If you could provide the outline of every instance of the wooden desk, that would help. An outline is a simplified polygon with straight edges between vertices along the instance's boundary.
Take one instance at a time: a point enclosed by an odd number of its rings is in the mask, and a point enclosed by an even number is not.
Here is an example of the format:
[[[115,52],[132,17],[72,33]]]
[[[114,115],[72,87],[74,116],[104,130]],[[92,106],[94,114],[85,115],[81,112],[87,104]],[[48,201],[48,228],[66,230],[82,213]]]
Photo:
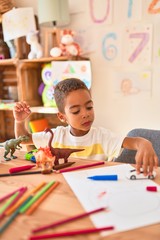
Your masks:
[[[39,226],[45,225],[64,218],[79,214],[84,212],[83,208],[66,182],[62,174],[53,174],[45,175],[40,174],[32,175],[27,175],[7,177],[0,178],[0,197],[20,187],[25,186],[29,189],[33,188],[43,181],[49,182],[53,179],[60,182],[60,184],[44,201],[39,207],[31,216],[27,216],[24,214],[18,216],[5,231],[0,237],[0,239],[7,240],[26,240],[31,234],[31,230]],[[137,239],[146,240],[160,240],[160,223],[154,225],[148,226],[130,231],[123,232],[111,235],[103,238],[98,233],[79,236],[61,238],[59,239],[68,240],[72,239],[79,240],[122,240],[133,240]],[[51,232],[71,230],[94,227],[88,216],[82,220],[77,220],[73,222],[58,227],[53,230],[49,230],[42,233],[51,233]],[[0,173],[7,173],[9,168],[14,167],[21,165],[30,164],[30,162],[24,160],[24,156],[25,152],[17,151],[15,155],[17,155],[18,159],[9,161],[4,163],[0,163]],[[160,184],[160,167],[157,172],[156,182]],[[76,160],[76,165],[84,164],[84,161],[82,160]],[[1,147],[0,152],[0,159],[3,159],[3,150]],[[106,165],[113,165],[119,163],[106,163]],[[85,163],[90,163],[94,161],[85,160]],[[1,226],[1,220],[0,223]]]

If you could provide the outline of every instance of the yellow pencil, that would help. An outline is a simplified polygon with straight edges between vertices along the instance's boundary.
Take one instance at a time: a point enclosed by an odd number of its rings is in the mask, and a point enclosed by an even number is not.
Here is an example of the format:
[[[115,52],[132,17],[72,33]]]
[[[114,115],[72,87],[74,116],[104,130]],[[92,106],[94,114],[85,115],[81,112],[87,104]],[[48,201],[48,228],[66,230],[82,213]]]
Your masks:
[[[41,197],[33,204],[31,206],[26,212],[27,215],[31,215],[37,208],[40,204],[52,191],[54,189],[59,185],[59,182],[55,182]]]
[[[20,201],[18,201],[13,205],[15,206],[13,206],[5,212],[5,215],[9,215],[13,213],[27,198],[31,195],[35,193],[40,189],[47,183],[45,182],[43,182],[41,183],[33,189],[31,190],[22,197],[20,197],[22,198],[18,200]]]

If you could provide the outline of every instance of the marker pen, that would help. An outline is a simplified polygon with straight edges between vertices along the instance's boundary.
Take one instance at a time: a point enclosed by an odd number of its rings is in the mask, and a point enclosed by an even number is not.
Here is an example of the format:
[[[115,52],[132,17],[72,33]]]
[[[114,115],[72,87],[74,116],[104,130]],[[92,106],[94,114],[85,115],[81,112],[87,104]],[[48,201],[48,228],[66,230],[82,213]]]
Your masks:
[[[117,181],[118,180],[118,176],[116,175],[96,175],[94,176],[90,176],[87,178],[93,180],[106,181]]]

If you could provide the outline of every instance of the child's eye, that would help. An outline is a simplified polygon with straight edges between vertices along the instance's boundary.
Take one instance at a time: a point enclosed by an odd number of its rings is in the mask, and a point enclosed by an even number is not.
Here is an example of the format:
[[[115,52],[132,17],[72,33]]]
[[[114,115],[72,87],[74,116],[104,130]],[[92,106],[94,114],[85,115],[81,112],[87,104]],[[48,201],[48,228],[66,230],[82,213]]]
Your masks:
[[[76,115],[77,114],[81,111],[79,110],[75,112],[72,112],[72,114]]]
[[[93,106],[89,106],[91,107],[87,107],[87,110],[89,110],[93,109]]]

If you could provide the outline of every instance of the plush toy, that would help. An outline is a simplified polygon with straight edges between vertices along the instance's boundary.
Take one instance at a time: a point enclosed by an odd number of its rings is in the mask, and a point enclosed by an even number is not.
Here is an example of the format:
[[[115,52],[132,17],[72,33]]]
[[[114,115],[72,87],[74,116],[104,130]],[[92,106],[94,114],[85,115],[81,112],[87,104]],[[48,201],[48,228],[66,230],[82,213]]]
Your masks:
[[[38,31],[32,31],[28,33],[26,38],[26,42],[31,46],[31,49],[28,55],[28,59],[41,58],[43,55],[42,47],[38,41],[38,35],[37,37]]]
[[[67,56],[79,56],[81,53],[82,52],[80,47],[78,43],[74,42],[74,40],[75,32],[71,30],[65,29],[61,31],[61,41],[59,47],[55,47],[50,50],[50,54],[52,57]]]

